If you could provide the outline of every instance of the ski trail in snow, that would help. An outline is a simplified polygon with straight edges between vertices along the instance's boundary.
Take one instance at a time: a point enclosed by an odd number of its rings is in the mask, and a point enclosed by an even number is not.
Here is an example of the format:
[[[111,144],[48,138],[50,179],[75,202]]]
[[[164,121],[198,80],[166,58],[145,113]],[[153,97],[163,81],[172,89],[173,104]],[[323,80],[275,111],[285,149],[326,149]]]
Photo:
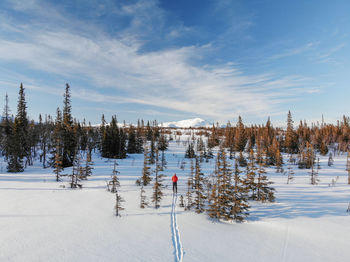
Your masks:
[[[171,214],[171,224],[172,236],[173,244],[174,248],[175,262],[182,262],[183,260],[183,250],[181,241],[180,234],[177,223],[176,210],[177,195],[173,195],[172,209]]]
[[[283,262],[286,261],[286,253],[289,241],[289,225],[287,225],[285,240],[283,250],[282,260]]]

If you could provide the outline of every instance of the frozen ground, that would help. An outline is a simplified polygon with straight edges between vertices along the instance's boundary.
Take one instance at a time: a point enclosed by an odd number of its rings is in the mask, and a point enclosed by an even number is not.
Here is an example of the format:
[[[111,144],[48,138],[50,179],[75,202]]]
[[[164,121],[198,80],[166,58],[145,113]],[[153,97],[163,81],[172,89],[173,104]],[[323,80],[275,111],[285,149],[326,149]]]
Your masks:
[[[321,158],[320,183],[315,186],[310,185],[308,171],[295,169],[296,174],[293,182],[287,186],[285,175],[275,173],[274,169],[269,169],[269,178],[275,182],[277,202],[270,204],[260,204],[253,202],[248,221],[242,224],[214,222],[204,214],[199,215],[175,206],[170,187],[170,177],[175,171],[179,176],[179,195],[185,192],[186,177],[189,171],[188,160],[183,171],[178,167],[184,156],[184,145],[172,142],[166,156],[168,162],[166,195],[158,211],[152,207],[139,209],[139,189],[134,182],[140,175],[143,162],[143,155],[133,155],[126,159],[118,161],[121,181],[121,194],[126,201],[122,217],[118,218],[114,216],[114,195],[105,190],[106,180],[110,178],[114,162],[102,159],[95,155],[93,175],[80,191],[61,187],[68,182],[55,182],[51,169],[43,169],[38,166],[30,167],[22,174],[5,174],[5,163],[1,164],[0,186],[0,261],[242,261],[267,262],[296,261],[320,262],[325,261],[349,261],[350,214],[346,212],[350,199],[350,185],[346,185],[345,155],[335,156],[335,165],[329,169],[327,165],[327,157]],[[214,162],[203,166],[204,173],[211,172]],[[340,177],[335,186],[328,186],[338,175]],[[147,191],[148,200],[151,195],[151,187]],[[64,173],[70,173],[70,169],[66,169]]]

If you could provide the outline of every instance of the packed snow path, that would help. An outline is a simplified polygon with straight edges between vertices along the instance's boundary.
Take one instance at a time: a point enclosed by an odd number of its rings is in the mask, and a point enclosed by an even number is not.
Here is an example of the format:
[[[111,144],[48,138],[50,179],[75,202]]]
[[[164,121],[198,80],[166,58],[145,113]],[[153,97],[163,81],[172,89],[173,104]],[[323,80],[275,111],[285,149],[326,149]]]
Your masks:
[[[182,262],[183,260],[183,250],[181,241],[180,234],[177,223],[176,211],[177,195],[174,194],[173,197],[172,207],[171,218],[171,223],[172,237],[174,248],[175,262]]]
[[[282,260],[283,262],[286,261],[287,255],[286,256],[287,252],[288,244],[289,244],[290,230],[289,225],[287,225],[285,238],[284,243],[283,251],[282,256]]]

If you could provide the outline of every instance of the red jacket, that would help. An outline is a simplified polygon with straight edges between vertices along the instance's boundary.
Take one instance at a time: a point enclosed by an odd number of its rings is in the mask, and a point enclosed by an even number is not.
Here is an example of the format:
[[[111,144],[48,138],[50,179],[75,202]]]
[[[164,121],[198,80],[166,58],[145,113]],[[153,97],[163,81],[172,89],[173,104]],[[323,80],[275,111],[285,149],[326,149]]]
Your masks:
[[[172,178],[173,183],[174,182],[177,182],[178,180],[178,178],[175,174]]]

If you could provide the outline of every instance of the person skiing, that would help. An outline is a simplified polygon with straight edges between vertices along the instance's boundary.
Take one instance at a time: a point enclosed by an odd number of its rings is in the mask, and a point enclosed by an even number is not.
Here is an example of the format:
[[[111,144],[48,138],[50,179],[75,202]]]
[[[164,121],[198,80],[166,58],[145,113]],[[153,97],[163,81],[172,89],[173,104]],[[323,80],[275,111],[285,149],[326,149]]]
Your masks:
[[[172,177],[173,187],[173,193],[176,193],[177,195],[177,185],[178,177],[176,176],[176,172]]]

